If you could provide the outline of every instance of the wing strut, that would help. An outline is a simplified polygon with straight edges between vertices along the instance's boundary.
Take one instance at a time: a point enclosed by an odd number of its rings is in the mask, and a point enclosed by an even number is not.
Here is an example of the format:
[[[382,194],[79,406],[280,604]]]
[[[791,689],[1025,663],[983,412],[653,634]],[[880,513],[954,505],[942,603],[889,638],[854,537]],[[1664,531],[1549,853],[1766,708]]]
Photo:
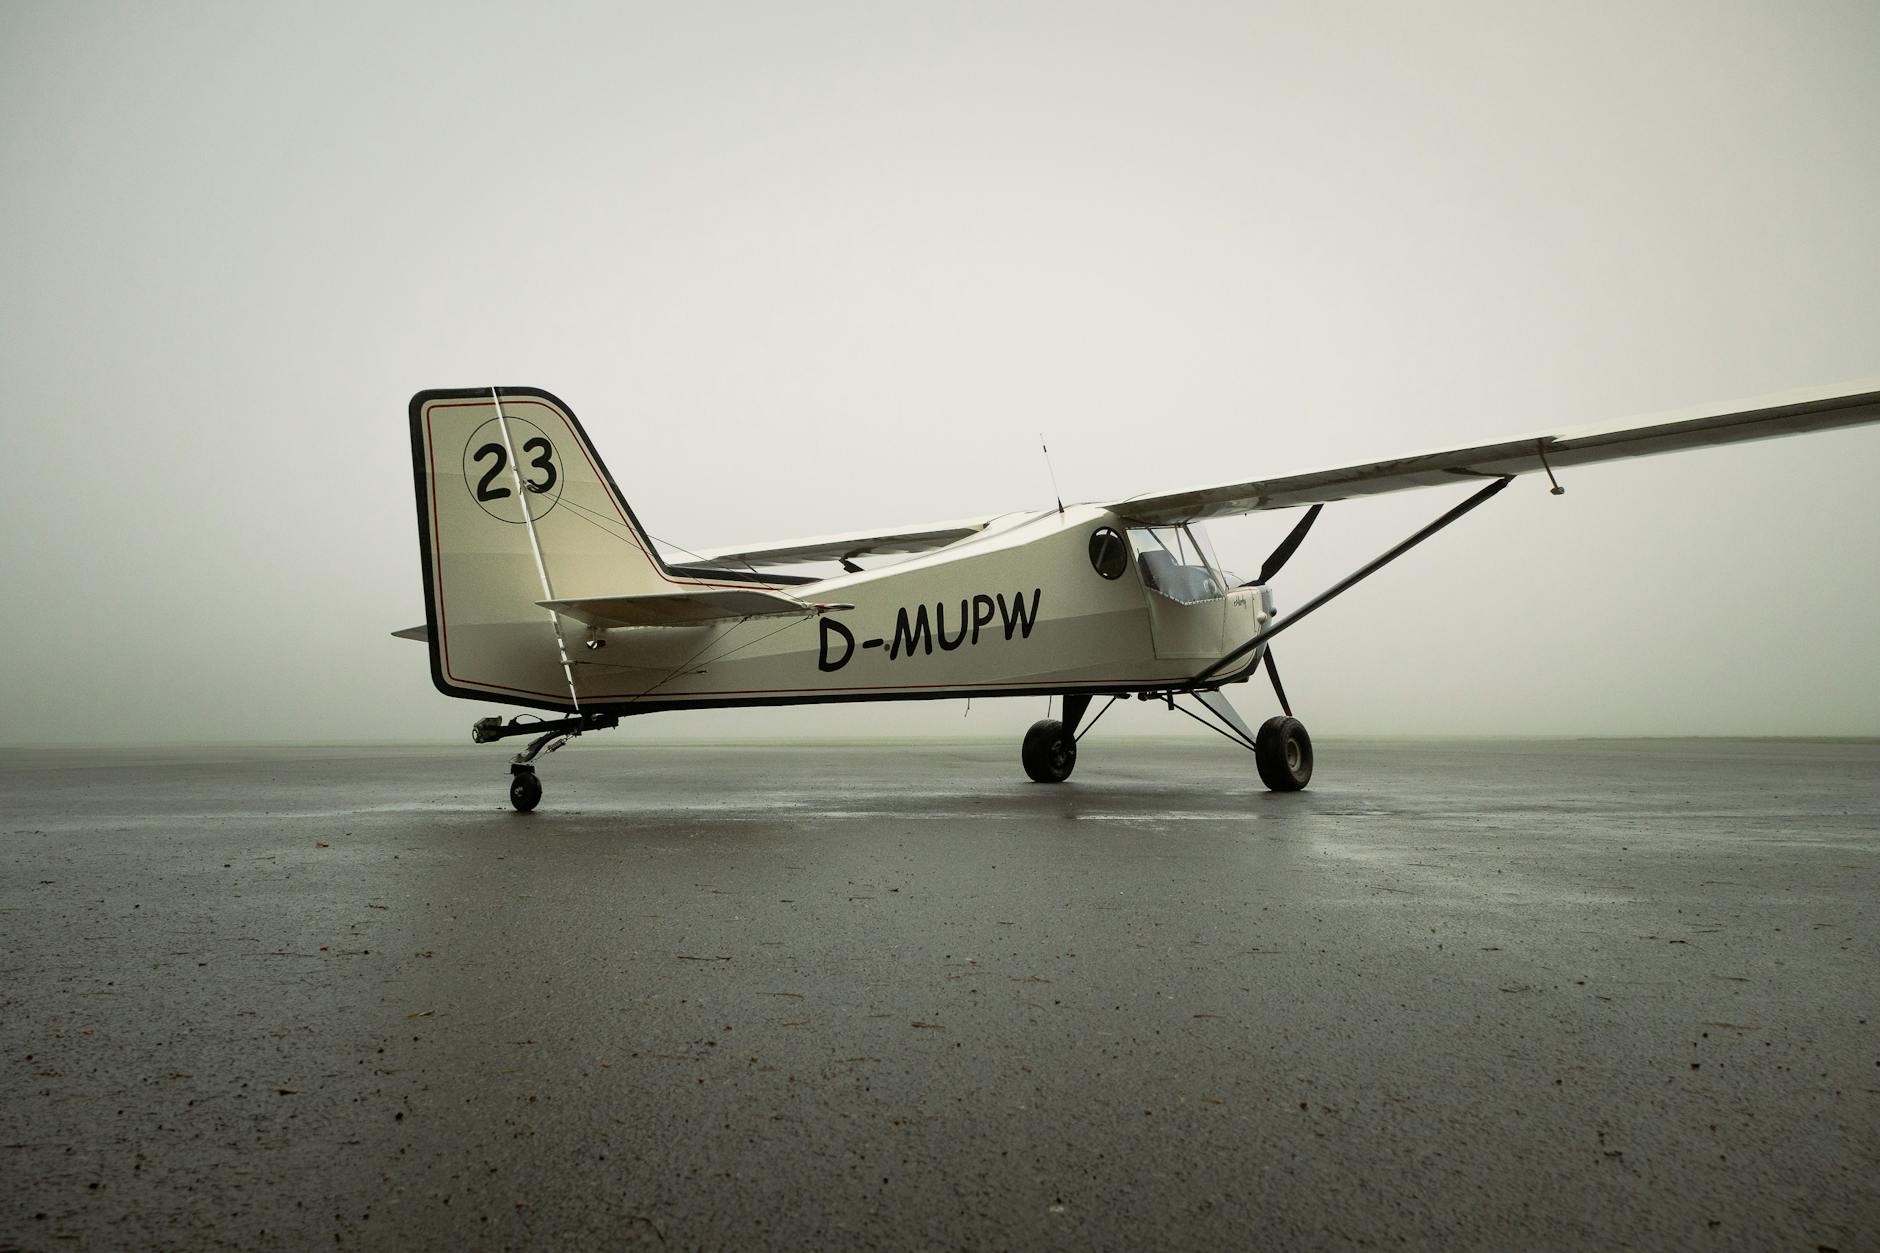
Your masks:
[[[1199,686],[1275,636],[1480,505],[1507,487],[1514,476],[1504,476],[1489,484],[1408,538],[1309,601],[1296,611],[1282,618],[1203,670],[1190,681],[1192,686]]]

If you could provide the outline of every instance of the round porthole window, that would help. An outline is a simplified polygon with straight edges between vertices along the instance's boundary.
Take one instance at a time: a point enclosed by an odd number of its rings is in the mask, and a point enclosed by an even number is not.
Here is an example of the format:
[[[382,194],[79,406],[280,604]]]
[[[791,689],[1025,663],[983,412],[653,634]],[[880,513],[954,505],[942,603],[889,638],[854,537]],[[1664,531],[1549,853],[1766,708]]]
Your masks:
[[[1115,529],[1104,527],[1092,532],[1089,543],[1089,555],[1092,566],[1102,577],[1112,580],[1120,578],[1128,567],[1128,555],[1124,539]]]

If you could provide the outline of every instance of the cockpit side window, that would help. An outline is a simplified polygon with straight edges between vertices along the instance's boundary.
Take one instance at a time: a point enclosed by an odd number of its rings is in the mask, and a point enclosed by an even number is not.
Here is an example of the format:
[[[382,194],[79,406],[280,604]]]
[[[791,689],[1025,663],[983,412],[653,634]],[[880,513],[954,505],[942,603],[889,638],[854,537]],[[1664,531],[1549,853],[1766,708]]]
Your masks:
[[[1153,591],[1182,603],[1192,603],[1219,598],[1225,594],[1225,583],[1213,561],[1185,526],[1130,527],[1129,536],[1142,582]]]

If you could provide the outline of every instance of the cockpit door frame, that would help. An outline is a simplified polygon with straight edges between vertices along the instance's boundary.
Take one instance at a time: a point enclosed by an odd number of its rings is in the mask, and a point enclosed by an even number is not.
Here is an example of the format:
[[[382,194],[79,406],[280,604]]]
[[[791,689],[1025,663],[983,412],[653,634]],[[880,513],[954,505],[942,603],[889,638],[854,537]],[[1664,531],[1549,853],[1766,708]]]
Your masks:
[[[1130,526],[1127,535],[1149,613],[1152,643],[1156,659],[1183,659],[1218,656],[1223,649],[1228,602],[1225,577],[1186,524],[1151,527]]]

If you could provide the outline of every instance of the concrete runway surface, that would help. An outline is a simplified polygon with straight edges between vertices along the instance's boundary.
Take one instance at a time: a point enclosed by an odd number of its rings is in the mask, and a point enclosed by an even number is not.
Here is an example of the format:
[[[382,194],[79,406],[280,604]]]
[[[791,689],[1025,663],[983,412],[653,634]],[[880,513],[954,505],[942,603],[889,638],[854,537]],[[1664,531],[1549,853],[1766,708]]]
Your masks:
[[[1058,788],[1025,782],[1013,744],[574,748],[543,761],[544,809],[521,817],[506,807],[505,749],[11,752],[0,770],[0,1029],[6,1094],[0,1136],[0,1249],[261,1248],[1024,1249],[1413,1248],[1880,1249],[1880,745],[1869,742],[1324,742],[1314,791],[1278,797],[1260,789],[1250,755],[1215,744],[1087,740],[1074,781]]]

